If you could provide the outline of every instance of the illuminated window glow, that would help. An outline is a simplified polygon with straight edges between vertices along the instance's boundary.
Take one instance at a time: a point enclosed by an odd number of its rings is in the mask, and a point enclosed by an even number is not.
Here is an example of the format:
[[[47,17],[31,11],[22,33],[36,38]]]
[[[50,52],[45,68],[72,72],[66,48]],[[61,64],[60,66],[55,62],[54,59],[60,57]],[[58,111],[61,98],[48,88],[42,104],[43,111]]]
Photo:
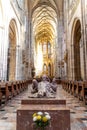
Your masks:
[[[35,65],[36,71],[36,76],[40,76],[42,74],[43,68],[43,59],[42,48],[39,44],[38,47],[37,51],[38,49],[37,54],[36,58],[37,56],[36,63],[36,67]]]

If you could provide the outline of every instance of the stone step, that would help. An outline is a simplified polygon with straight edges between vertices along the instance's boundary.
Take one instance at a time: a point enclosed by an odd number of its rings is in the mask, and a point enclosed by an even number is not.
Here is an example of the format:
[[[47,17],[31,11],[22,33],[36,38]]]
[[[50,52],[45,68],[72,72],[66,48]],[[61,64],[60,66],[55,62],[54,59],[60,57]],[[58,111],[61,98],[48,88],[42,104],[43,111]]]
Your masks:
[[[62,105],[66,105],[66,100],[61,100],[53,98],[38,98],[40,99],[36,98],[31,98],[29,99],[25,99],[21,101],[21,104],[55,104],[59,105],[57,104]]]

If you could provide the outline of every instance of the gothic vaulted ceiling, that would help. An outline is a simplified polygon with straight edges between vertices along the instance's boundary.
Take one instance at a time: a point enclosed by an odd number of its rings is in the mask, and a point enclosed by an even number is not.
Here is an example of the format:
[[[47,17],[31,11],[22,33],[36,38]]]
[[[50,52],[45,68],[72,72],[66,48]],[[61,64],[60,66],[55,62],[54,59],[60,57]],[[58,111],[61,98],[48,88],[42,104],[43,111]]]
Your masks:
[[[60,12],[62,12],[63,8],[63,4],[64,0],[31,0],[33,7],[35,7],[38,3],[47,2],[52,4],[52,5],[57,7]]]
[[[63,6],[62,1],[64,0],[31,0],[32,2],[32,17],[33,33],[34,35],[36,40],[41,41],[42,41],[42,42],[46,40],[46,41],[50,41],[51,42],[54,38],[57,33],[56,30],[57,26],[58,18],[60,14],[61,11],[62,13],[62,8]]]

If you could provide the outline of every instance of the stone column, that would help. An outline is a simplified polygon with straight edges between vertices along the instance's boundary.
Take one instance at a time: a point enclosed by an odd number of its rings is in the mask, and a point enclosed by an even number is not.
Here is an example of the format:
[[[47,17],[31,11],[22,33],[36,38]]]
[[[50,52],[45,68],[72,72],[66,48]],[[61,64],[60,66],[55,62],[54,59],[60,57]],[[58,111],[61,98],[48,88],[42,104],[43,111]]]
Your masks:
[[[3,27],[2,31],[1,32],[2,36],[1,34],[1,74],[2,72],[1,76],[1,80],[6,80],[7,78],[7,56],[8,42],[8,31],[6,29],[8,28]]]
[[[57,60],[57,64],[58,62],[57,66],[58,68],[57,72],[58,71],[57,75],[58,73],[57,77],[61,77],[62,78],[64,74],[63,71],[62,64],[61,63],[63,62],[64,56],[64,30],[63,19],[63,15],[61,11],[60,16],[58,20],[58,45],[57,49],[59,49],[55,51],[58,51]],[[58,63],[59,65],[58,67]]]
[[[87,51],[86,47],[87,49],[86,40],[86,27],[85,14],[85,0],[81,0],[81,12],[82,26],[82,36],[81,34],[83,45],[83,50],[84,64],[84,80],[87,79],[87,61],[86,63],[87,59]]]
[[[32,34],[31,29],[31,6],[29,1],[28,4],[28,24],[27,22],[28,33],[27,31],[28,35],[27,39],[28,41],[27,40],[28,44],[28,78],[31,78],[32,77],[31,72],[31,67],[32,53],[32,47],[31,43],[32,45],[31,36],[31,32]]]
[[[59,53],[58,49],[59,51],[58,44],[58,30],[57,31],[57,38],[55,39],[55,43],[54,48],[53,48],[55,52],[54,53],[54,58],[55,56],[54,63],[54,69],[55,67],[53,75],[56,75],[54,76],[59,77],[59,73],[58,70],[59,72],[58,68],[59,70],[58,65],[58,59]],[[57,23],[57,28],[58,28],[58,24]]]
[[[4,56],[4,38],[3,40],[4,36],[3,38],[4,34],[4,28],[0,27],[0,36],[1,40],[0,49],[0,80],[4,80],[4,67],[5,63]]]
[[[87,79],[87,0],[83,0],[84,2],[84,8],[83,6],[84,12],[84,16],[83,14],[84,18],[84,22],[85,26],[84,24],[85,36],[84,38],[85,42],[85,53],[86,51],[85,55],[86,59],[85,57],[86,63],[86,67],[85,65],[86,69],[86,81]]]
[[[75,45],[71,44],[71,80],[75,80],[75,76],[74,69],[75,71],[74,64],[74,46]]]
[[[30,67],[31,61],[31,44],[30,31],[30,23],[31,25],[30,21],[29,14],[28,12],[26,15],[26,42],[25,51],[26,57],[25,70],[25,75],[26,79],[31,78],[31,65]],[[27,67],[26,65],[27,63]]]

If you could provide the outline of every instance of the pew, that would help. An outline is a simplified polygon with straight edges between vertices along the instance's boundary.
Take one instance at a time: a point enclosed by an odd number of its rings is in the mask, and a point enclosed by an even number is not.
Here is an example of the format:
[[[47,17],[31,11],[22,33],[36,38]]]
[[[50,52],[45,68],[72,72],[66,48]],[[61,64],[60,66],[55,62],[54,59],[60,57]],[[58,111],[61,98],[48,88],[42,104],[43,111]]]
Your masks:
[[[12,81],[0,82],[0,105],[1,107],[3,103],[4,105],[9,99],[13,99],[11,98],[22,92],[26,89],[27,89],[29,84],[33,82],[32,81],[31,79],[29,80],[16,81]]]
[[[69,93],[70,93],[71,85],[71,81],[66,81],[68,82],[67,85],[66,91]]]
[[[3,82],[0,83],[2,96],[1,100],[1,104],[5,104],[6,102],[9,98],[9,92],[8,88],[7,83]]]
[[[84,98],[83,99],[85,104],[87,105],[87,81],[84,81],[84,88],[83,92],[84,94]]]
[[[78,98],[79,98],[79,100],[83,101],[86,105],[87,103],[87,81],[72,81],[64,80],[63,79],[62,84],[63,89],[72,95]]]
[[[20,81],[18,81],[16,82],[17,88],[17,93],[18,95],[21,91],[21,88]]]
[[[68,93],[73,94],[73,83],[75,82],[71,81],[70,82],[68,89]]]
[[[13,96],[13,91],[14,93],[12,83],[13,82],[9,81],[7,83],[6,81],[6,86],[9,93],[9,98],[7,99],[11,99]]]

